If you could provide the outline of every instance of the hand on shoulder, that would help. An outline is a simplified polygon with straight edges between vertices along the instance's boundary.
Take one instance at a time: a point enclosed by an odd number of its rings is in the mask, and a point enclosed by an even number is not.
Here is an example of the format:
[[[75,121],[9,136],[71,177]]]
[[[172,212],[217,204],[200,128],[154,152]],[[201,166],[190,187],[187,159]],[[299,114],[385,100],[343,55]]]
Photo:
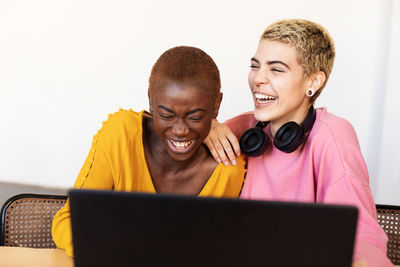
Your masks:
[[[222,123],[220,123],[213,119],[212,123],[210,133],[204,141],[204,143],[208,148],[210,152],[214,158],[218,163],[222,162],[226,166],[231,165],[229,164],[235,165],[237,164],[236,159],[237,156],[240,156],[240,148],[238,140],[229,128],[229,127]]]

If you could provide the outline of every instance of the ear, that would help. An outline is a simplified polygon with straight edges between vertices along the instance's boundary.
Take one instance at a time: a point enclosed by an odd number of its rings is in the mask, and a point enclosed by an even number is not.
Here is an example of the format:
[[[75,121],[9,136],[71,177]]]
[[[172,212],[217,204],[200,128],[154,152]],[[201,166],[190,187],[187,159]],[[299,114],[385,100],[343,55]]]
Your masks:
[[[148,92],[149,106],[149,113],[152,114],[153,114],[152,101],[151,92],[149,91],[151,91],[149,87]]]
[[[223,97],[223,93],[221,91],[217,97],[216,102],[215,100],[214,111],[213,118],[216,118],[218,115],[219,110],[221,102]]]
[[[310,88],[313,88],[314,93],[318,91],[322,86],[324,83],[326,79],[326,76],[324,72],[322,71],[318,71],[310,75],[310,79],[311,85],[310,83]]]

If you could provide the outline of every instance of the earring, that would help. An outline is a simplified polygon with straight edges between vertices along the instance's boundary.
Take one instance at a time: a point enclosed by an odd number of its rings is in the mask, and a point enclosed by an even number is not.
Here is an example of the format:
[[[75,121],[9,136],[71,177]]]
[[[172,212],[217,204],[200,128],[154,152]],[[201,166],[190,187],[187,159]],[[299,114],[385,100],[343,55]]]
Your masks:
[[[312,88],[310,88],[306,91],[306,95],[309,97],[312,97],[314,94],[314,92]]]

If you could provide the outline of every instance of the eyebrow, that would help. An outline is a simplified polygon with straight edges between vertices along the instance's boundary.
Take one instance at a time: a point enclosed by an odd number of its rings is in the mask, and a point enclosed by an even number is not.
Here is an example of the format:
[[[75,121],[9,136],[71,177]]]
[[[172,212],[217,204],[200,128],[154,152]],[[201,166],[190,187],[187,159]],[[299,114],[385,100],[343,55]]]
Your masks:
[[[290,67],[285,63],[281,61],[277,60],[272,60],[274,61],[267,61],[267,65],[280,64],[284,66],[290,70]],[[252,61],[253,61],[259,64],[260,63],[256,58],[252,57],[251,60]]]
[[[200,112],[198,111],[206,112],[206,110],[201,108],[197,108],[195,109],[190,111],[186,113],[186,115],[195,114],[193,113]],[[156,107],[166,110],[167,112],[175,114],[175,112],[168,108],[162,105],[160,105]]]
[[[251,60],[251,61],[255,61],[256,63],[260,63],[256,58],[252,57]]]

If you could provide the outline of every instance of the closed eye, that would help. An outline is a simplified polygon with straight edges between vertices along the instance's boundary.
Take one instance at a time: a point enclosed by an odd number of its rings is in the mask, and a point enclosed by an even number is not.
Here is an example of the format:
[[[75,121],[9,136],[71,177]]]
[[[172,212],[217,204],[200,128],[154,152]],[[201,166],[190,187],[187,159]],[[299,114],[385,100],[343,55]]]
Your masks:
[[[271,71],[276,72],[285,72],[283,70],[275,68],[272,68]]]
[[[201,121],[203,117],[199,117],[195,116],[197,117],[189,117],[189,120],[192,121],[196,122]]]
[[[171,119],[174,117],[172,115],[162,114],[160,114],[160,117],[164,119]]]

